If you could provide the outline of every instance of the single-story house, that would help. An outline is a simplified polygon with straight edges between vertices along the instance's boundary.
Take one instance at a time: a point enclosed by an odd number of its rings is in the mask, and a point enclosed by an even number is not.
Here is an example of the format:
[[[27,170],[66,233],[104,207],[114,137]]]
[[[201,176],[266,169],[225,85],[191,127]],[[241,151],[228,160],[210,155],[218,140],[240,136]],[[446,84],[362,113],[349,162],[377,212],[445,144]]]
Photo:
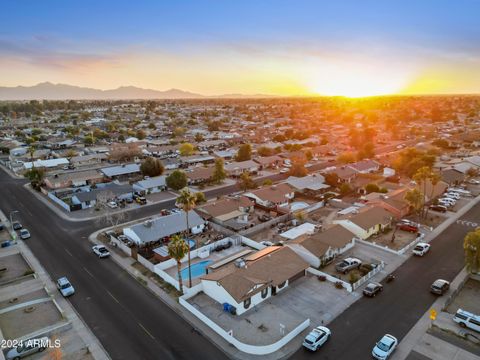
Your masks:
[[[291,283],[304,276],[309,264],[288,247],[272,246],[235,260],[232,256],[232,262],[219,268],[215,271],[209,273],[201,278],[202,289],[204,293],[220,304],[228,304],[234,307],[236,315],[240,315],[281,291],[285,290]]]
[[[328,263],[337,256],[352,248],[355,244],[355,235],[350,231],[340,225],[336,224],[324,230],[307,237],[300,238],[288,243],[287,245],[312,266],[317,268]]]
[[[36,160],[32,163],[33,162],[25,162],[23,163],[23,167],[27,170],[31,169],[32,167],[39,168],[49,168],[49,169],[53,168],[62,167],[69,164],[69,163],[68,159],[64,158],[58,158],[58,159]]]
[[[268,209],[274,209],[280,207],[286,207],[289,203],[289,201],[293,199],[295,195],[294,190],[291,186],[285,183],[283,183],[276,185],[266,186],[254,191],[246,193],[243,195],[255,201],[255,204]]]
[[[339,224],[359,238],[364,240],[380,232],[384,229],[390,227],[394,219],[394,215],[390,212],[379,206],[374,206],[372,207],[365,207],[357,214],[349,218],[341,219],[332,221],[335,224]]]
[[[123,229],[123,234],[129,239],[139,246],[163,240],[181,232],[185,232],[187,229],[186,217],[185,212],[181,211],[180,212],[165,216],[157,217],[153,219],[144,221],[144,222],[127,227]],[[194,211],[189,211],[188,213],[190,233],[199,234],[204,230],[206,222]]]
[[[81,166],[99,164],[107,160],[107,155],[102,153],[98,153],[100,154],[91,154],[87,155],[75,156],[70,158],[70,163],[76,167]]]
[[[417,189],[421,191],[423,193],[425,190],[425,198],[427,202],[432,200],[440,196],[445,192],[448,187],[447,183],[443,181],[438,181],[434,186],[429,179],[428,181],[427,179],[425,186],[422,184],[418,184],[416,185]]]
[[[444,182],[450,185],[462,183],[465,179],[465,174],[460,171],[459,171],[454,168],[450,169],[446,169],[442,171],[441,172],[441,177]]]
[[[373,160],[367,159],[351,164],[347,165],[358,173],[363,174],[365,174],[375,172],[379,170],[380,166],[380,164]]]
[[[259,164],[251,160],[247,160],[247,161],[229,163],[224,165],[224,169],[229,176],[237,177],[241,175],[241,174],[245,172],[254,173],[258,172],[259,168]]]
[[[71,198],[72,204],[77,205],[81,205],[82,209],[90,208],[96,205],[98,199],[103,197],[107,200],[122,199],[131,198],[133,190],[131,185],[127,184],[120,185],[115,183],[109,183],[102,187],[89,191],[77,192],[73,194]]]
[[[49,176],[44,179],[45,186],[49,189],[59,189],[73,187],[78,187],[88,185],[92,185],[98,183],[103,182],[104,178],[102,173],[101,173],[96,170],[84,170],[86,171],[70,172],[62,173]]]
[[[274,156],[258,157],[252,160],[259,164],[259,170],[270,168],[274,168],[278,167],[283,164],[283,160],[280,156],[276,155],[272,155]]]
[[[237,153],[238,152],[232,149],[228,149],[226,150],[221,150],[215,151],[214,150],[213,155],[218,158],[222,158],[227,160],[231,159],[235,157]]]
[[[166,190],[167,186],[166,185],[166,176],[157,176],[151,178],[145,179],[137,182],[132,185],[134,191],[141,192],[143,192],[147,194],[159,192]]]
[[[329,188],[330,186],[324,183],[325,179],[322,175],[318,174],[313,174],[303,177],[298,177],[290,176],[285,182],[297,191],[300,192],[313,195],[318,194]]]
[[[187,166],[199,164],[205,164],[212,163],[216,160],[213,156],[209,155],[191,155],[193,156],[189,156],[181,157],[180,159],[184,165],[185,166]]]
[[[130,176],[135,175],[139,175],[141,171],[140,170],[140,165],[135,163],[129,164],[124,164],[117,166],[109,167],[100,169],[106,178],[113,180],[113,179],[122,180],[127,180]]]
[[[405,199],[406,194],[409,190],[405,188],[399,188],[401,189],[393,190],[386,194],[378,193],[371,193],[365,196],[368,199],[366,204],[374,206],[379,206],[392,213],[396,218],[400,218],[405,216],[409,214],[410,210],[410,205]]]
[[[209,167],[196,167],[191,170],[186,172],[189,184],[192,185],[204,183],[209,181],[212,177],[215,171],[215,167],[211,166]]]
[[[234,230],[240,230],[246,228],[249,224],[249,215],[253,210],[254,206],[254,202],[245,196],[239,196],[232,198],[226,198],[207,203],[206,205],[196,208],[196,211],[204,218],[210,221]]]
[[[354,169],[347,166],[343,166],[339,167],[331,168],[325,171],[325,173],[335,173],[338,177],[340,182],[343,183],[351,183],[356,179],[357,175],[357,173]]]
[[[293,240],[310,235],[314,234],[317,228],[315,224],[309,223],[307,222],[292,228],[278,235],[284,239],[287,240]]]

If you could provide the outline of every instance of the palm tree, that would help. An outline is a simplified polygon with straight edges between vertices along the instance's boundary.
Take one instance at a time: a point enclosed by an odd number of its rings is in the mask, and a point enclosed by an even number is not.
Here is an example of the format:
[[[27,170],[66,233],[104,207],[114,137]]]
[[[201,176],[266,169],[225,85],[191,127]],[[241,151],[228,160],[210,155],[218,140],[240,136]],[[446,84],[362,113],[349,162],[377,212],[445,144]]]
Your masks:
[[[178,235],[173,235],[168,245],[168,253],[171,258],[175,259],[177,263],[177,267],[180,292],[183,294],[183,283],[181,273],[181,261],[184,257],[187,252],[189,253],[189,247],[185,240]]]
[[[406,194],[404,199],[409,205],[412,210],[420,216],[421,209],[423,208],[424,199],[424,195],[421,192],[421,191],[416,188],[415,189],[409,190]]]
[[[32,164],[32,169],[34,169],[34,161],[33,157],[36,150],[34,146],[32,144],[30,147],[29,145],[28,151],[30,155],[30,159]]]
[[[189,224],[189,212],[195,208],[196,200],[196,196],[190,192],[189,188],[184,188],[186,189],[181,190],[180,194],[176,201],[178,205],[182,208],[186,215],[186,235],[188,235],[190,231]],[[192,285],[191,278],[191,267],[190,246],[188,246],[188,259],[189,287],[193,286]],[[199,244],[196,244],[197,249]]]

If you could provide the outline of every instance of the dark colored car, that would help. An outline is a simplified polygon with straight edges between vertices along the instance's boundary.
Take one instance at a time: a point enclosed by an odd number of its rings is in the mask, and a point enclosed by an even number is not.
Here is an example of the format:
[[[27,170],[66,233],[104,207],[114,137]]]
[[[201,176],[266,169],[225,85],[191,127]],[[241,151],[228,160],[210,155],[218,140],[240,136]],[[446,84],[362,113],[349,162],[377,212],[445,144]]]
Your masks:
[[[442,295],[448,291],[450,283],[448,281],[441,279],[437,279],[431,286],[430,291],[435,294],[438,295]]]
[[[19,230],[23,228],[22,224],[18,222],[13,222],[12,226],[13,228],[13,230]]]
[[[430,205],[429,208],[430,210],[439,212],[444,213],[447,211],[447,207],[446,207],[442,205]]]
[[[419,231],[418,227],[415,226],[410,224],[404,223],[400,224],[398,224],[398,228],[401,230],[409,232],[415,233]]]
[[[381,283],[372,282],[368,284],[363,291],[363,294],[368,297],[374,297],[379,293],[383,291],[383,285],[379,284]]]

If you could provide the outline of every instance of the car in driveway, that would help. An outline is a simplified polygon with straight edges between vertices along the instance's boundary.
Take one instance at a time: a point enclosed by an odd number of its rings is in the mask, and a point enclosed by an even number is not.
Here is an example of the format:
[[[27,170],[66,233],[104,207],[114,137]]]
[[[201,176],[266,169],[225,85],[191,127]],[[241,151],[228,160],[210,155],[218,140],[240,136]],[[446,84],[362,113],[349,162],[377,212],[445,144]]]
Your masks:
[[[347,258],[340,262],[335,265],[335,269],[339,272],[345,274],[351,270],[360,267],[362,263],[361,260],[351,257]]]
[[[20,238],[23,240],[29,239],[31,236],[30,232],[26,229],[24,228],[20,230],[19,233]]]
[[[446,206],[440,205],[430,205],[429,208],[430,210],[438,212],[444,213],[448,210]]]
[[[449,192],[443,195],[448,198],[452,198],[456,200],[460,199],[460,194],[458,193],[453,192]]]
[[[389,334],[385,334],[375,345],[372,351],[372,355],[374,359],[383,360],[388,359],[393,352],[396,348],[398,344],[398,340],[394,336]]]
[[[409,232],[415,233],[419,231],[419,228],[416,226],[412,224],[408,223],[398,223],[397,226],[398,229]]]
[[[475,179],[471,179],[467,182],[470,184],[476,185],[480,185],[480,181]]]
[[[62,277],[58,279],[56,283],[58,289],[62,295],[62,296],[67,297],[73,295],[75,292],[74,288],[67,278],[68,277]]]
[[[13,222],[12,226],[13,230],[19,230],[23,228],[22,224],[18,222]]]
[[[316,351],[328,341],[331,336],[331,332],[327,327],[319,326],[314,329],[307,335],[302,343],[303,347],[311,351]]]
[[[21,359],[36,353],[44,351],[49,345],[50,341],[48,337],[44,337],[40,338],[30,339],[24,341],[16,347],[8,351],[5,357],[8,360],[14,360]]]
[[[434,281],[430,288],[430,292],[437,295],[442,295],[444,294],[448,291],[450,284],[448,281],[441,279],[436,279],[438,280]]]
[[[381,283],[373,282],[371,282],[367,284],[363,291],[364,296],[370,297],[374,297],[379,293],[383,291],[383,285],[379,284]]]
[[[109,201],[107,204],[108,207],[112,209],[114,209],[118,208],[118,205],[116,201]]]
[[[110,256],[110,253],[107,248],[103,245],[94,245],[92,248],[93,252],[100,258],[105,258]]]
[[[421,256],[425,255],[429,250],[430,248],[430,244],[422,242],[420,242],[419,241],[412,251],[414,255]]]

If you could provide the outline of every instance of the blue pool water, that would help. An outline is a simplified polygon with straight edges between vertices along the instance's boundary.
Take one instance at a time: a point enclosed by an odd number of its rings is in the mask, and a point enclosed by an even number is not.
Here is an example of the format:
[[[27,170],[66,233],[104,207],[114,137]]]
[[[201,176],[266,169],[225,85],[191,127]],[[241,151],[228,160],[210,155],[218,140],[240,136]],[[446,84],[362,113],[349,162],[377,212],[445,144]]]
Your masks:
[[[205,275],[207,266],[213,262],[212,260],[205,260],[191,265],[191,273],[192,279]],[[181,273],[182,279],[184,280],[188,279],[188,267],[187,267],[183,269],[182,268]],[[177,277],[178,279],[178,275],[177,273]]]

